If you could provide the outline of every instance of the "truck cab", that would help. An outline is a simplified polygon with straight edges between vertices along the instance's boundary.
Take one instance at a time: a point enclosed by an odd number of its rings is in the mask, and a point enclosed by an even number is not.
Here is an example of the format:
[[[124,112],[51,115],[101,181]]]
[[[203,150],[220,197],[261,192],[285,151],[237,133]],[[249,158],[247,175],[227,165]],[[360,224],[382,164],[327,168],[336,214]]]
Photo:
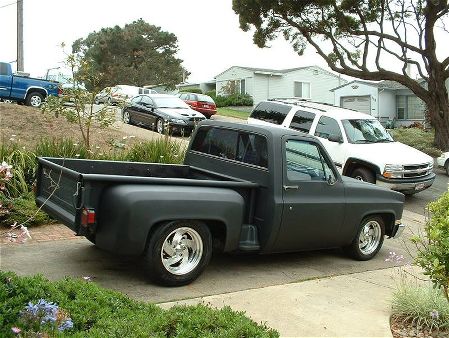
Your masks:
[[[0,62],[0,98],[4,100],[9,100],[14,101],[35,107],[40,107],[48,95],[58,95],[61,93],[57,82],[33,78],[25,76],[21,76],[13,74],[11,65],[8,63]]]

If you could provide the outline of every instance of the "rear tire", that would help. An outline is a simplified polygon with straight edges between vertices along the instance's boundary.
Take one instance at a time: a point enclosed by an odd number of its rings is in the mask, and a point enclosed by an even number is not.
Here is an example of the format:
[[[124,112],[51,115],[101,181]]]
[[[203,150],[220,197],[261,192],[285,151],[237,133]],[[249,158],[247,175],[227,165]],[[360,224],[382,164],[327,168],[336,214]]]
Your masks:
[[[128,111],[124,111],[123,114],[123,122],[127,124],[132,124],[132,122],[130,114]]]
[[[363,167],[359,167],[352,171],[351,177],[356,179],[359,180],[370,183],[375,184],[376,182],[374,175],[369,169]]]
[[[173,221],[161,225],[150,237],[144,256],[144,268],[148,276],[157,283],[168,286],[180,286],[188,284],[197,278],[203,271],[211,259],[212,251],[212,237],[208,228],[204,223],[196,221]]]
[[[446,175],[449,176],[449,161],[446,161],[445,166]]]
[[[364,261],[373,258],[378,252],[382,246],[385,234],[385,226],[383,220],[377,216],[369,216],[362,220],[362,221],[355,237],[351,244],[343,248],[348,255],[357,260]]]
[[[44,100],[44,99],[43,95],[37,92],[33,92],[29,94],[28,94],[26,98],[25,103],[27,106],[31,106],[37,108],[39,108],[42,104]]]
[[[163,134],[164,132],[164,123],[165,123],[163,119],[162,118],[158,118],[156,122],[156,130],[159,134]]]

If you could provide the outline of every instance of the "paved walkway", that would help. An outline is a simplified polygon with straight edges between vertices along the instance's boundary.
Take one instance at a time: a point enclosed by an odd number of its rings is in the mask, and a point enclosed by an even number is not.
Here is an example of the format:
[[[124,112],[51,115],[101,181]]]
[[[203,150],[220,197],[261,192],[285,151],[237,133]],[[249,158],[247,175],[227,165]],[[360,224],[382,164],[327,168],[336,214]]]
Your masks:
[[[58,240],[65,240],[76,239],[75,233],[67,227],[61,224],[50,224],[34,227],[29,227],[28,229],[31,234],[32,238],[27,240],[27,243],[33,243],[49,241]],[[1,228],[0,232],[2,235],[0,239],[0,243],[3,245],[11,244],[16,245],[18,244],[11,242],[10,238],[5,235],[9,232],[7,228]],[[17,231],[14,232],[17,233]]]

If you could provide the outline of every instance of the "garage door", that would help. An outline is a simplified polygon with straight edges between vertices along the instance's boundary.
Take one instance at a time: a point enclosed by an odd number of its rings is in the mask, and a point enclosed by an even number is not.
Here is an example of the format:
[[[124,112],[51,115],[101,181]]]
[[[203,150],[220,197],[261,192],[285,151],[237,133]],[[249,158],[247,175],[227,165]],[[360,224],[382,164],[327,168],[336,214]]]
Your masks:
[[[346,97],[341,97],[341,106],[344,108],[355,110],[364,113],[372,115],[371,114],[371,101],[370,96],[350,96]]]

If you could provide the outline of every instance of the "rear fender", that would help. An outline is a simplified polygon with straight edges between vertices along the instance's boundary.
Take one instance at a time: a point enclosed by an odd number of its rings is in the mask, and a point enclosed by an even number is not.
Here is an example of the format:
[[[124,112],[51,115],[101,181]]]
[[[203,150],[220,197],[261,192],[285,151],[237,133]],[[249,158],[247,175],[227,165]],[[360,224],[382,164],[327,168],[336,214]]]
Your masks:
[[[245,204],[241,195],[235,191],[230,189],[210,187],[157,185],[118,185],[106,189],[101,197],[97,220],[98,224],[96,235],[96,245],[106,250],[122,254],[139,255],[144,252],[148,234],[159,224],[163,222],[177,220],[203,220],[209,227],[218,222],[224,224],[226,231],[224,247],[224,251],[232,251],[237,249],[245,210]]]

